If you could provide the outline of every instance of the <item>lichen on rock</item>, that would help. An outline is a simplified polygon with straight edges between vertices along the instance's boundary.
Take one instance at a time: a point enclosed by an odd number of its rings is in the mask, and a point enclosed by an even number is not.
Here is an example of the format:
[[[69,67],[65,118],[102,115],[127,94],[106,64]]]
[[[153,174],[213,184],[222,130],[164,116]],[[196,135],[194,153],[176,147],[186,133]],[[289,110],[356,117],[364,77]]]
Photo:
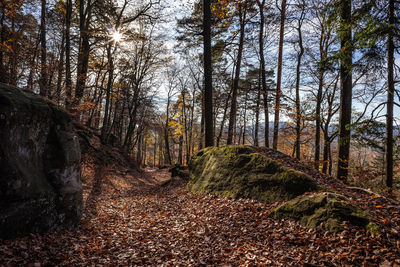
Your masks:
[[[364,228],[368,231],[373,228],[376,230],[376,227],[371,227],[373,224],[370,220],[370,216],[367,212],[356,206],[352,205],[346,197],[339,194],[324,192],[312,194],[301,196],[283,204],[271,212],[270,217],[277,219],[293,219],[300,222],[303,225],[308,228],[319,229],[332,232],[337,232],[342,230],[342,223],[346,221],[353,225]]]
[[[306,192],[317,190],[317,184],[306,174],[288,168],[258,152],[253,148],[249,146],[227,146],[220,148],[212,147],[201,150],[192,158],[189,165],[190,173],[190,179],[188,185],[188,189],[195,193],[209,193],[221,195],[233,198],[249,198],[264,202],[287,200],[291,199]]]

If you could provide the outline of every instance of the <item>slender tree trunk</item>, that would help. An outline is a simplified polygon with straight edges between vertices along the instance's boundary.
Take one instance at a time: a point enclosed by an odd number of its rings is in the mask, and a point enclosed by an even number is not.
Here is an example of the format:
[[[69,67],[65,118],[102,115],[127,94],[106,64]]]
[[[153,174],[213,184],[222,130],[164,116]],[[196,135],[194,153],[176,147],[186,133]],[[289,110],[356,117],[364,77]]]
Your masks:
[[[57,82],[56,89],[56,100],[58,104],[60,103],[61,99],[61,88],[63,75],[64,65],[65,47],[65,29],[63,29],[62,40],[61,42],[60,53],[58,68]]]
[[[254,141],[254,145],[258,147],[259,145],[259,118],[260,110],[261,92],[261,80],[259,76],[258,83],[258,87],[256,103],[255,118],[255,122]]]
[[[204,120],[205,116],[204,103],[204,94],[201,94],[201,116],[200,129],[199,144],[199,148],[200,150],[204,148],[204,133],[205,129],[204,125],[205,121]]]
[[[324,73],[322,68],[320,65],[318,81],[319,79],[319,83],[318,88],[316,103],[315,126],[316,127],[315,132],[315,141],[314,162],[314,168],[319,171],[320,159],[320,146],[321,140],[320,142],[321,130],[321,107],[323,88],[323,77]]]
[[[237,108],[237,99],[239,83],[241,65],[244,42],[246,13],[247,13],[246,7],[243,7],[243,3],[239,3],[239,9],[240,31],[238,53],[236,65],[235,76],[233,83],[233,90],[232,94],[231,105],[228,130],[227,145],[232,145],[233,141],[234,130],[236,126]]]
[[[395,92],[394,83],[394,46],[393,35],[395,22],[394,11],[394,0],[389,0],[388,16],[389,18],[389,27],[387,44],[388,50],[388,81],[387,104],[386,127],[386,150],[385,148],[386,156],[386,185],[392,189],[393,183],[393,119],[394,97],[394,90]]]
[[[11,44],[12,52],[9,57],[9,69],[8,73],[9,77],[8,83],[13,86],[17,86],[18,80],[18,60],[20,52],[19,51],[19,47],[17,44],[17,35],[18,33],[16,29],[16,22],[15,15],[12,15],[11,18]],[[47,88],[47,84],[45,84],[46,89]]]
[[[90,48],[89,39],[90,35],[89,34],[89,26],[91,17],[91,13],[92,5],[91,0],[87,1],[86,10],[85,9],[85,0],[79,0],[80,37],[78,56],[77,72],[77,76],[75,92],[75,101],[74,105],[77,106],[83,96],[87,75]],[[79,117],[79,111],[76,117]]]
[[[341,78],[340,85],[341,90],[340,103],[339,130],[339,136],[338,143],[339,147],[337,165],[337,179],[345,180],[348,178],[348,174],[350,150],[350,137],[351,133],[350,129],[351,121],[352,97],[352,41],[351,18],[351,0],[341,0],[341,23],[340,27],[341,45],[340,78]]]
[[[169,111],[170,99],[170,95],[168,95],[167,104],[166,116],[165,127],[164,136],[166,152],[167,156],[168,164],[171,165],[172,165],[171,152],[170,153],[169,138]]]
[[[4,58],[4,53],[3,49],[0,49],[0,82],[5,83],[7,83],[7,74],[5,69]],[[1,31],[0,32],[0,40],[1,44],[4,44],[5,40],[5,27],[4,23],[5,19],[5,7],[3,2],[1,2],[1,10],[2,12],[0,20]]]
[[[244,108],[243,121],[243,125],[242,140],[242,144],[245,145],[246,135],[247,119],[246,121],[247,112],[247,108],[248,94],[248,90],[249,92],[248,88],[246,91],[245,98]]]
[[[40,33],[37,35],[36,44],[33,51],[32,52],[33,54],[30,63],[30,68],[27,83],[27,89],[30,89],[28,90],[33,91],[33,81],[34,73],[36,68],[35,63],[37,56],[38,52],[38,48],[40,41]]]
[[[157,146],[157,142],[156,133],[154,133],[154,145],[153,150],[154,148],[153,153],[153,167],[157,166],[156,165],[156,160]]]
[[[328,135],[329,134],[327,128],[325,128],[324,133],[324,141],[323,158],[323,164],[322,173],[327,174],[328,164],[328,156],[330,144],[330,141]]]
[[[65,65],[65,72],[66,78],[65,82],[66,98],[65,104],[66,108],[70,110],[71,108],[72,89],[71,70],[71,53],[71,47],[70,28],[72,12],[72,0],[67,0],[66,5],[66,16],[65,37],[65,58],[66,56]]]
[[[265,143],[265,147],[269,147],[269,120],[268,97],[268,90],[266,82],[265,57],[264,59],[264,26],[265,22],[264,13],[265,0],[259,1],[261,0],[257,0],[258,8],[259,6],[260,17],[259,40],[260,65],[261,77],[262,90],[263,94],[264,108],[265,126],[264,133]]]
[[[46,0],[41,0],[41,20],[40,31],[41,53],[41,74],[39,82],[40,90],[40,95],[42,96],[46,96],[48,95],[47,76],[47,57],[46,36]]]
[[[300,81],[301,67],[301,63],[304,52],[302,33],[302,28],[301,30],[304,11],[304,7],[303,7],[301,16],[299,20],[298,21],[298,26],[297,28],[299,40],[298,41],[300,51],[299,52],[297,57],[296,78],[296,86],[295,84],[296,97],[295,101],[296,107],[296,135],[295,150],[296,158],[300,160],[300,156],[301,134],[301,111],[300,104],[301,106],[300,93]]]
[[[275,108],[274,120],[273,141],[273,149],[277,149],[278,147],[279,129],[279,120],[280,106],[281,88],[282,70],[283,52],[284,30],[285,21],[286,5],[286,0],[282,0],[281,7],[280,33],[279,44],[278,60],[277,81],[276,91]]]
[[[229,101],[233,91],[233,88],[231,88],[230,92],[227,96],[227,98],[225,104],[223,116],[221,123],[219,134],[218,133],[216,145],[218,148],[220,145],[220,141],[222,137],[223,132],[226,119],[227,115],[228,108],[229,104]]]
[[[213,101],[212,97],[213,93],[212,84],[212,64],[211,60],[212,56],[211,45],[211,13],[210,0],[204,0],[203,2],[204,18],[203,23],[204,31],[203,29],[204,39],[204,80],[205,78],[204,86],[205,84],[204,93],[204,108],[205,116],[204,114],[205,124],[205,147],[214,146],[214,137],[213,114]]]
[[[140,168],[142,165],[142,154],[143,156],[142,151],[142,131],[140,128],[140,132],[138,129],[138,138],[137,151],[137,155],[136,157],[137,163],[139,166]]]
[[[180,135],[179,138],[179,144],[178,159],[178,163],[179,165],[183,165],[183,135]]]
[[[112,44],[109,44],[107,48],[108,69],[108,80],[106,90],[106,96],[105,111],[104,115],[102,131],[101,138],[103,142],[106,142],[108,138],[109,128],[109,120],[110,106],[111,98],[110,100],[113,81],[113,77],[114,67],[112,55]]]

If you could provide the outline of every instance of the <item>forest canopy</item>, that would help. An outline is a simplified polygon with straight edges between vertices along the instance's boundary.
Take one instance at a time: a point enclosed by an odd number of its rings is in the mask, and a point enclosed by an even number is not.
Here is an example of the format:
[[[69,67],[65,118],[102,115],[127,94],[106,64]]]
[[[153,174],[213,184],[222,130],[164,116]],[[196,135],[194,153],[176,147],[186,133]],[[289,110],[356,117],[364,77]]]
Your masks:
[[[1,0],[0,25],[0,82],[36,92],[70,111],[76,120],[100,133],[102,142],[119,146],[135,158],[139,165],[161,166],[175,164],[186,165],[194,154],[203,147],[212,145],[241,144],[270,147],[313,164],[314,169],[358,185],[374,186],[378,185],[397,186],[400,180],[398,164],[400,152],[399,127],[400,101],[399,88],[400,74],[399,1],[323,0],[213,0],[209,1],[119,0]]]

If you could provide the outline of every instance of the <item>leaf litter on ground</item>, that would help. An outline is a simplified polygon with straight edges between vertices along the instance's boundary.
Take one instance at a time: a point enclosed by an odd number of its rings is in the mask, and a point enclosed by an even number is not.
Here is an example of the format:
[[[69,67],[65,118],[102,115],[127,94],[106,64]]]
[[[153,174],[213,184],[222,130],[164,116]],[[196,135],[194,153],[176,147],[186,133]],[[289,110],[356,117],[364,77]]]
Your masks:
[[[84,209],[82,220],[79,225],[73,229],[41,234],[34,234],[12,240],[0,240],[0,266],[162,266],[196,266],[203,265],[226,266],[291,266],[295,265],[318,266],[354,265],[359,266],[400,266],[400,231],[399,206],[382,198],[368,193],[350,189],[343,184],[306,167],[301,168],[323,185],[345,193],[352,198],[352,202],[368,210],[381,227],[381,235],[374,236],[362,229],[344,223],[344,232],[332,233],[308,229],[294,221],[288,220],[279,221],[268,218],[269,212],[281,203],[266,204],[244,199],[235,200],[213,195],[196,195],[187,191],[184,181],[176,178],[165,186],[159,186],[171,177],[167,170],[146,169],[143,173],[117,166],[101,166],[89,160],[83,166]],[[267,155],[288,165],[303,166],[291,158],[274,152]]]

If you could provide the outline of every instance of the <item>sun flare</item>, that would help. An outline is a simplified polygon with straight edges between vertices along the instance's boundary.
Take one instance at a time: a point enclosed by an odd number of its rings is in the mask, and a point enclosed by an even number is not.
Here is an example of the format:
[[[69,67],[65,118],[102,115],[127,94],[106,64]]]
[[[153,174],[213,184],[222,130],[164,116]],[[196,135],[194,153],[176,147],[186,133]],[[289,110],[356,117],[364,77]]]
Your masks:
[[[117,32],[114,32],[112,36],[114,41],[116,42],[120,42],[122,38],[122,34],[116,31]]]

